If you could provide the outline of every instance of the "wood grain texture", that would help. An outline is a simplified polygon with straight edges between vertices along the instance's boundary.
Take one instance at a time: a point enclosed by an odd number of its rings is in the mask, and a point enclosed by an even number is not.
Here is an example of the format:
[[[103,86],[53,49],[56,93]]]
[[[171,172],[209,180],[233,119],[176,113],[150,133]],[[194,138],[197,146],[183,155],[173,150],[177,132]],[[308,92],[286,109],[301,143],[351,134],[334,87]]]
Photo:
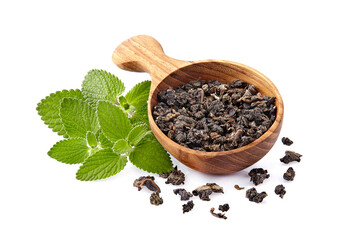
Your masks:
[[[152,130],[157,139],[170,154],[184,164],[192,168],[201,172],[213,174],[230,174],[239,171],[248,167],[255,163],[265,156],[275,143],[281,130],[284,109],[281,95],[273,83],[265,76],[256,70],[245,65],[231,61],[219,60],[183,61],[174,59],[165,55],[160,44],[154,38],[144,35],[139,35],[127,40],[117,47],[113,55],[113,60],[116,65],[125,70],[141,72],[147,72],[151,75],[152,81],[148,105],[149,122]],[[277,116],[275,121],[265,134],[251,143],[240,148],[228,151],[216,152],[204,152],[186,148],[176,143],[170,139],[159,129],[154,121],[152,114],[152,109],[157,103],[157,95],[159,91],[198,79],[200,77],[204,80],[216,80],[229,83],[237,79],[240,79],[256,86],[259,91],[264,95],[276,97]]]

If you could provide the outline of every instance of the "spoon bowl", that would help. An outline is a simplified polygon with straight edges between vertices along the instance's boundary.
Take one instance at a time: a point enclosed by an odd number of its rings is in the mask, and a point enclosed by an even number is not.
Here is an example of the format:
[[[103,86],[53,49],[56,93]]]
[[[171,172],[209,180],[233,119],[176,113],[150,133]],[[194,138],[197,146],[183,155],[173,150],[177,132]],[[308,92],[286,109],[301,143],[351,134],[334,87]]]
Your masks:
[[[150,126],[155,136],[165,149],[174,157],[184,164],[191,168],[201,172],[213,174],[229,174],[237,172],[251,166],[265,156],[273,146],[277,139],[281,129],[283,117],[283,102],[280,93],[272,82],[265,76],[256,70],[245,65],[231,61],[219,60],[183,61],[171,58],[164,54],[161,46],[154,38],[144,35],[140,35],[131,38],[125,41],[117,47],[113,54],[112,60],[116,65],[124,70],[150,73],[152,80],[148,104],[148,114]],[[229,83],[239,79],[253,85],[264,95],[276,98],[275,104],[277,108],[276,120],[268,130],[260,137],[248,145],[233,150],[217,152],[206,152],[195,150],[181,146],[169,138],[159,129],[154,120],[152,114],[153,107],[158,103],[157,96],[158,92],[199,79],[206,80],[217,80],[222,82]]]

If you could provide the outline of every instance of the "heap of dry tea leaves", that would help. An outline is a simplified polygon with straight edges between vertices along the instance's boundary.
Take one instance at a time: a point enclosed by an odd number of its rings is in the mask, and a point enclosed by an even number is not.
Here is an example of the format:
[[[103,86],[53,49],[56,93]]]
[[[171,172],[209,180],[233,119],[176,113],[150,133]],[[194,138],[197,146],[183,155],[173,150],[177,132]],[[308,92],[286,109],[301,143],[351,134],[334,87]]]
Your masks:
[[[181,145],[196,150],[212,152],[231,150],[249,144],[262,135],[268,130],[275,120],[276,114],[275,97],[262,96],[255,86],[249,84],[241,80],[237,80],[229,84],[216,81],[208,81],[198,80],[192,82],[162,91],[158,93],[158,103],[153,110],[153,115],[156,123],[163,133],[171,139]]]

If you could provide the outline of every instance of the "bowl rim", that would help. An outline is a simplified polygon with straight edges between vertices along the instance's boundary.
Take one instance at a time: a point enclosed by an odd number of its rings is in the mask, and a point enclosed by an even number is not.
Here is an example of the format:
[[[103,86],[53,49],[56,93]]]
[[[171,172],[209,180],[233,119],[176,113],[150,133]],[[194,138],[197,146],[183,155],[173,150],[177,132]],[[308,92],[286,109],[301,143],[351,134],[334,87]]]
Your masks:
[[[258,138],[252,142],[244,146],[234,149],[225,151],[211,152],[202,151],[196,150],[182,146],[165,135],[159,128],[155,122],[152,113],[151,103],[151,99],[149,99],[148,104],[148,114],[150,126],[153,131],[152,131],[161,144],[163,145],[156,135],[155,132],[160,135],[161,138],[167,141],[173,146],[180,149],[181,152],[185,152],[189,154],[195,154],[195,155],[207,158],[237,154],[246,151],[251,148],[255,147],[269,138],[276,130],[280,126],[283,119],[284,111],[284,107],[283,100],[277,88],[271,80],[263,74],[257,70],[253,68],[243,64],[232,61],[224,60],[207,59],[209,60],[192,61],[191,64],[181,67],[170,73],[162,80],[164,80],[174,72],[187,67],[190,66],[203,63],[220,63],[233,65],[238,66],[254,74],[268,82],[272,87],[273,92],[276,94],[276,99],[275,104],[277,108],[276,116],[275,120],[269,129],[262,135]],[[149,97],[154,97],[152,92]],[[156,85],[156,90],[157,89],[160,84]],[[171,155],[171,152],[166,149]]]

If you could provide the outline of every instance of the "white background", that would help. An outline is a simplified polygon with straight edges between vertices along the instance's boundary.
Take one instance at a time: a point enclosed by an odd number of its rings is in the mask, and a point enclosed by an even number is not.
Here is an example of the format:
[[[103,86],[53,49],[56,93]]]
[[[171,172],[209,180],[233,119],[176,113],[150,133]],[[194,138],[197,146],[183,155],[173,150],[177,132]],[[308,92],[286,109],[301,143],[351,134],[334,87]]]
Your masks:
[[[0,239],[186,239],[261,239],[315,239],[353,239],[357,237],[358,211],[358,103],[357,95],[359,58],[358,8],[353,1],[262,1],[169,1],[57,1],[0,1],[0,82],[1,125],[0,146]],[[129,163],[121,173],[104,181],[82,182],[74,179],[78,167],[60,163],[46,155],[53,144],[61,138],[45,126],[36,112],[36,104],[44,97],[57,90],[80,88],[83,77],[92,68],[104,69],[113,73],[125,82],[127,89],[142,80],[149,79],[148,74],[127,72],[117,68],[112,62],[111,55],[116,46],[128,38],[140,34],[147,34],[156,38],[162,45],[167,55],[183,60],[224,59],[246,64],[262,72],[272,80],[281,92],[286,108],[281,136],[288,136],[296,142],[289,148],[278,141],[270,153],[254,166],[267,168],[272,176],[256,188],[269,194],[262,204],[250,203],[245,197],[245,190],[238,191],[233,188],[234,183],[249,188],[253,186],[246,174],[251,168],[229,176],[215,176],[199,173],[172,159],[187,176],[185,188],[191,190],[208,182],[215,182],[224,187],[225,194],[212,194],[210,203],[193,198],[195,205],[193,211],[182,215],[182,202],[172,192],[174,186],[164,184],[164,179],[155,177],[162,190],[164,205],[154,206],[149,203],[150,191],[144,190],[139,192],[132,185],[134,179],[147,174]],[[284,182],[281,175],[289,167],[278,160],[288,148],[303,154],[302,162],[291,164],[298,174],[293,182]],[[209,209],[228,202],[230,206],[227,220],[211,217]],[[274,187],[281,182],[286,186],[287,193],[283,200],[274,194]]]

